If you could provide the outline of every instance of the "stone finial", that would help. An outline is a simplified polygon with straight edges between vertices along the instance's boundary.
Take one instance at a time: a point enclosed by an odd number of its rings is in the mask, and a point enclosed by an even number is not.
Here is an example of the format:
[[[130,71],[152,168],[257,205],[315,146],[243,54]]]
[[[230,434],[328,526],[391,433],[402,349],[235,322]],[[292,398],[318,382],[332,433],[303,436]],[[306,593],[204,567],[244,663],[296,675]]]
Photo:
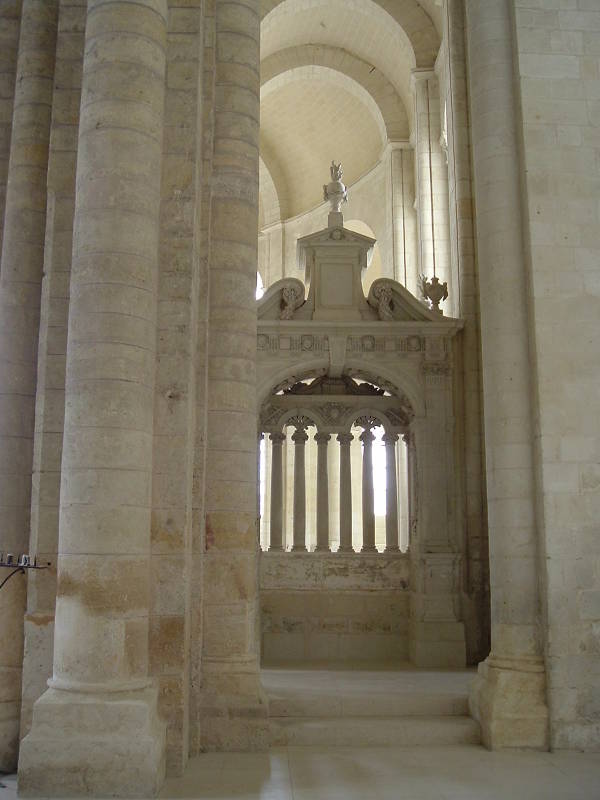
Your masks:
[[[330,214],[341,214],[341,204],[348,201],[348,192],[346,187],[342,181],[343,171],[341,163],[337,164],[333,160],[330,167],[330,173],[331,179],[329,183],[323,185],[323,196],[325,201],[329,201],[331,208]]]
[[[429,281],[424,275],[420,275],[420,285],[423,296],[429,302],[431,311],[440,314],[444,313],[439,307],[439,302],[448,298],[447,282],[441,283],[435,275]]]

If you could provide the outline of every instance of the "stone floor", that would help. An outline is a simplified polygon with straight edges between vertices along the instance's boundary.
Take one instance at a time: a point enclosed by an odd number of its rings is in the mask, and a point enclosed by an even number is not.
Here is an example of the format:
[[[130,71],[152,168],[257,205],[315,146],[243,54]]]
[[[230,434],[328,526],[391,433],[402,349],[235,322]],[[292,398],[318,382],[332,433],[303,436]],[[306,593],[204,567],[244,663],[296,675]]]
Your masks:
[[[261,754],[206,754],[191,761],[183,778],[168,778],[160,798],[202,800],[598,800],[600,796],[600,755],[573,753],[489,752],[478,746],[458,746],[454,747],[384,748],[280,748]],[[16,777],[0,775],[0,800],[16,800]]]
[[[376,665],[371,669],[352,670],[330,669],[314,664],[312,669],[263,669],[263,683],[270,700],[271,716],[305,726],[304,746],[277,746],[268,753],[209,753],[191,760],[183,777],[167,779],[160,796],[164,799],[181,800],[600,800],[600,755],[567,752],[541,753],[522,751],[490,752],[466,739],[455,725],[466,720],[468,687],[473,675],[473,670],[415,670],[409,667]],[[0,776],[0,800],[16,800],[16,776]],[[383,746],[376,746],[369,725],[386,729],[392,738]],[[334,746],[329,742],[341,739],[336,730],[349,732],[353,746]],[[438,738],[450,726],[449,743]],[[407,740],[415,746],[397,746]]]

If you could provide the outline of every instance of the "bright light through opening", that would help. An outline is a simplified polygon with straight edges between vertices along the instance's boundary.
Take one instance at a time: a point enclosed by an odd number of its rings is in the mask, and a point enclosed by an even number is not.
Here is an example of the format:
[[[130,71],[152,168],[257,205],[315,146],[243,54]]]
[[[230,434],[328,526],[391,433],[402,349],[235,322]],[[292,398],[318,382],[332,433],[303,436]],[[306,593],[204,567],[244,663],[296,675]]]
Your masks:
[[[262,279],[259,272],[257,272],[257,279],[255,297],[256,300],[261,299],[265,291]]]
[[[385,516],[386,512],[386,459],[385,444],[382,440],[385,430],[380,426],[372,430],[375,440],[372,445],[373,467],[374,505],[375,516]]]

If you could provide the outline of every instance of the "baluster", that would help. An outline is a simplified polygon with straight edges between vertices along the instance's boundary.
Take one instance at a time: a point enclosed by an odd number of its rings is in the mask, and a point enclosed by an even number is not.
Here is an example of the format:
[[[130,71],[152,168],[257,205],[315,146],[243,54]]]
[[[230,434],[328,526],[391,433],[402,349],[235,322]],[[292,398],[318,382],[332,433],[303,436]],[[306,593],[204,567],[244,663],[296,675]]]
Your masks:
[[[398,495],[396,465],[396,443],[399,438],[397,434],[391,433],[386,433],[383,437],[386,450],[386,543],[385,552],[394,552],[399,550],[398,541],[399,526],[398,525]]]
[[[376,551],[375,542],[375,525],[374,502],[373,478],[372,443],[374,440],[374,436],[370,429],[365,429],[359,438],[363,444],[362,485],[362,505],[363,527],[363,543],[361,552],[371,552]]]
[[[283,443],[286,439],[285,433],[271,433],[269,437],[272,443],[271,466],[270,530],[270,541],[269,550],[275,550],[279,551],[283,550],[283,463],[282,455]]]
[[[316,551],[329,551],[329,490],[328,467],[328,443],[331,438],[329,434],[323,433],[317,433],[314,437],[318,447],[317,460],[317,536]]]
[[[353,552],[352,539],[352,491],[351,468],[351,460],[350,445],[354,438],[351,433],[339,433],[336,440],[340,443],[340,540],[338,552]]]
[[[305,447],[308,436],[302,428],[297,428],[292,437],[295,445],[294,458],[294,500],[293,507],[294,511],[293,526],[293,551],[306,551],[306,502],[305,479]]]

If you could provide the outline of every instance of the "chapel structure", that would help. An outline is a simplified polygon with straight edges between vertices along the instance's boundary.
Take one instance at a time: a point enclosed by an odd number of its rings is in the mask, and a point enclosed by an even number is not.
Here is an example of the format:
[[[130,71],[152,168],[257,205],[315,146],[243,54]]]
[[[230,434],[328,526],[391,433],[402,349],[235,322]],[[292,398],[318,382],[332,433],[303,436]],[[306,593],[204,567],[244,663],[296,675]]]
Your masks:
[[[597,384],[600,233],[600,8],[582,0],[248,0],[0,0],[0,771],[18,771],[22,796],[151,796],[194,755],[207,750],[259,750],[290,741],[291,727],[276,721],[260,666],[410,664],[413,670],[476,667],[461,735],[492,748],[598,750],[600,626],[600,402]]]

